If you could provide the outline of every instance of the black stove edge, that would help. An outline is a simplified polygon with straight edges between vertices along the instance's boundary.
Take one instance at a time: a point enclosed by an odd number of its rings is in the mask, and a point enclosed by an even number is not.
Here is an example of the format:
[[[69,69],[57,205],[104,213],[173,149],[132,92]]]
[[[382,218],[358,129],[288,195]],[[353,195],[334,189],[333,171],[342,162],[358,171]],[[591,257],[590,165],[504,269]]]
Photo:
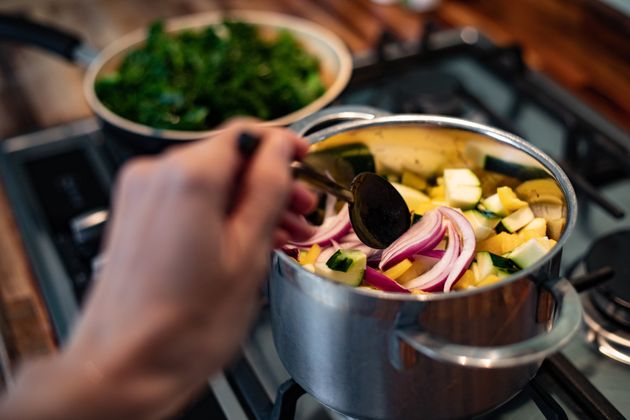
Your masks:
[[[30,212],[32,200],[31,193],[21,177],[17,176],[18,170],[12,157],[27,152],[33,148],[47,148],[59,141],[67,141],[67,137],[74,137],[91,133],[98,129],[98,124],[95,119],[89,118],[10,138],[0,142],[0,172],[7,196],[12,207],[15,220],[34,275],[38,280],[38,284],[49,313],[56,338],[61,341],[68,335],[79,311],[66,270],[59,258],[55,247],[44,232],[49,231],[42,218]]]

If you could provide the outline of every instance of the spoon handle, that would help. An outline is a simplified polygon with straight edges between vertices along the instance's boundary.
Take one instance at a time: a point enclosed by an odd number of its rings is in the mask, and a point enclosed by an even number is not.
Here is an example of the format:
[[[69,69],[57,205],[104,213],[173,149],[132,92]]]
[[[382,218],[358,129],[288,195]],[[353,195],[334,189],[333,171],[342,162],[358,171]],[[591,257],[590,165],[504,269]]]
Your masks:
[[[352,204],[354,201],[353,193],[348,189],[340,185],[303,162],[295,161],[291,163],[294,177],[302,179],[315,187],[333,195],[339,199]]]
[[[291,165],[294,177],[302,179],[306,181],[317,188],[329,193],[342,200],[349,203],[354,203],[353,193],[348,189],[342,186],[320,173],[315,169],[305,163],[298,161],[294,161]],[[240,133],[237,143],[237,146],[243,157],[248,158],[252,156],[260,144],[260,138],[247,132]]]

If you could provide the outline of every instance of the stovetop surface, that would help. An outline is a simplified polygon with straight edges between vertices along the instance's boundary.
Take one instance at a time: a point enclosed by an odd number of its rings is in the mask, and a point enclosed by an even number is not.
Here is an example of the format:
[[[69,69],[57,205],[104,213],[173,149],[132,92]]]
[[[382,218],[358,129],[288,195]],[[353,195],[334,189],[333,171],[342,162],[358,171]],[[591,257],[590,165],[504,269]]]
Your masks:
[[[630,179],[622,161],[630,154],[630,138],[540,75],[523,71],[512,50],[505,50],[503,56],[496,54],[496,48],[470,28],[457,32],[438,32],[431,38],[422,40],[426,53],[417,54],[418,45],[382,49],[383,64],[374,66],[374,57],[357,57],[355,77],[337,103],[369,105],[395,113],[443,113],[499,127],[518,134],[563,163],[579,190],[579,222],[563,251],[563,273],[570,274],[595,240],[606,234],[630,227],[630,217],[620,218],[612,215],[630,214]],[[74,123],[6,140],[0,143],[0,168],[27,249],[59,337],[66,337],[79,310],[81,299],[90,282],[92,259],[98,250],[94,240],[77,245],[69,224],[75,216],[108,207],[108,195],[119,165],[133,154],[126,146],[102,132],[94,119]],[[562,352],[625,416],[630,416],[630,366],[600,356],[580,333]],[[276,354],[267,317],[264,310],[243,352],[272,400],[279,385],[289,378]],[[545,417],[532,398],[522,394],[485,418],[536,419]],[[242,418],[244,411],[224,375],[219,375],[210,382],[227,418]],[[543,375],[540,380],[566,412],[568,418],[591,418],[566,396],[566,392]],[[341,418],[307,395],[299,399],[297,419]],[[532,79],[567,107],[545,101],[540,92],[527,88]],[[609,157],[601,151],[610,149],[610,144],[602,141],[603,137],[615,139],[620,156]],[[567,109],[581,121],[577,126],[562,113]],[[601,128],[595,136],[590,129],[594,124]],[[515,72],[520,73],[516,79],[510,79]],[[591,184],[597,193],[587,190]],[[590,184],[583,188],[584,178]]]

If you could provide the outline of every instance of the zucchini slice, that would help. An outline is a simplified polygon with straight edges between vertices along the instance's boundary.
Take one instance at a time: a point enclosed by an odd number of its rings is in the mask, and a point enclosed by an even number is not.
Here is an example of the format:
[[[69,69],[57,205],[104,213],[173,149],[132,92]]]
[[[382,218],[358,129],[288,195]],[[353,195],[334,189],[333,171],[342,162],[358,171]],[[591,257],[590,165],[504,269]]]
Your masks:
[[[331,256],[326,263],[314,263],[314,269],[315,273],[330,279],[334,281],[352,286],[358,286],[362,282],[367,263],[367,257],[363,252],[355,250],[343,250],[339,249]]]
[[[469,169],[444,169],[444,184],[446,201],[452,206],[467,209],[475,207],[481,198],[482,191],[478,177]]]
[[[529,206],[521,208],[510,215],[506,217],[501,220],[501,224],[506,231],[513,233],[525,226],[534,220],[535,216]]]
[[[535,179],[550,178],[550,174],[543,169],[538,167],[517,163],[501,159],[490,155],[486,155],[483,162],[483,168],[486,170],[499,173],[516,178],[523,181]]]

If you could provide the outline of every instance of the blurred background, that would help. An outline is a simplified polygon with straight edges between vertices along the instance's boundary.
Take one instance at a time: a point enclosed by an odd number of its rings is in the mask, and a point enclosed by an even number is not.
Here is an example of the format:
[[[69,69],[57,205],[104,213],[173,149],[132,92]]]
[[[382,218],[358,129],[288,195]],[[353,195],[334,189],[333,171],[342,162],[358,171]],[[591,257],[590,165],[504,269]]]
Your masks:
[[[235,8],[277,11],[310,19],[332,30],[344,40],[354,54],[374,48],[384,32],[399,40],[412,40],[420,38],[424,23],[430,20],[445,27],[470,25],[478,28],[499,45],[519,44],[523,49],[525,60],[530,66],[547,74],[618,124],[630,129],[630,17],[630,3],[623,0],[522,0],[514,3],[497,0],[406,0],[402,1],[340,0],[180,0],[2,0],[0,4],[0,12],[21,13],[74,31],[95,48],[102,48],[122,35],[160,18],[211,10]],[[1,44],[0,52],[0,137],[73,120],[90,115],[81,91],[82,70],[48,54],[33,49]]]

